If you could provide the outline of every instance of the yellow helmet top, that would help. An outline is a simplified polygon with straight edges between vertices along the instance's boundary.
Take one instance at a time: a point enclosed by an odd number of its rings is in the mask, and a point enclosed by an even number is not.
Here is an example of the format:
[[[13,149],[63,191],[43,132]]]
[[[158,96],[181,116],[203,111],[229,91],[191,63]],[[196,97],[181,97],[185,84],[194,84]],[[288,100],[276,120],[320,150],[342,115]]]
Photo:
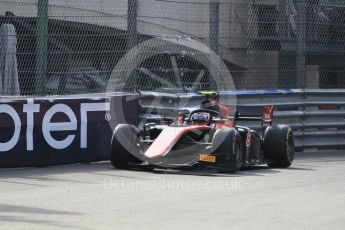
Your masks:
[[[209,98],[218,98],[219,96],[218,92],[214,91],[201,91],[200,94]]]

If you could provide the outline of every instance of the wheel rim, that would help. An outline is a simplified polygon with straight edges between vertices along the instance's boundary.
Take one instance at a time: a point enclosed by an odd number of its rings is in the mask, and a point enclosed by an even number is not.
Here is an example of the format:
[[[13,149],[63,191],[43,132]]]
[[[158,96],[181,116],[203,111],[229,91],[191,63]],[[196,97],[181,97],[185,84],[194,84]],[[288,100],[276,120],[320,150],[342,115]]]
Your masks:
[[[241,163],[242,157],[241,150],[242,149],[238,147],[240,146],[239,142],[237,142],[235,152],[236,150],[236,161],[237,163]]]
[[[294,143],[293,138],[290,134],[288,142],[287,151],[289,161],[291,161],[293,159],[294,155]]]

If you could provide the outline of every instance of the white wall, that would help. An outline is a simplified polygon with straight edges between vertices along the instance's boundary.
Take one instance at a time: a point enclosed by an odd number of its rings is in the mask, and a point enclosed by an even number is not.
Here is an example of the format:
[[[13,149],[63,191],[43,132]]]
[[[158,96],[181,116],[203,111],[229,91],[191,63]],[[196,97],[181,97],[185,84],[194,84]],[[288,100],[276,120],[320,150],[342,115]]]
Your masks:
[[[188,0],[189,4],[184,0],[175,0],[171,2],[148,0],[139,0],[138,13],[138,29],[139,33],[155,36],[173,36],[189,35],[197,38],[201,38],[204,43],[208,44],[209,28],[209,0]],[[128,0],[49,0],[49,17],[53,19],[81,22],[127,30],[127,8]],[[223,57],[229,61],[243,66],[244,58],[239,56],[238,54],[234,55],[231,49],[242,48],[248,44],[245,38],[244,40],[247,26],[247,8],[242,6],[248,0],[220,0],[220,51]],[[15,15],[25,17],[37,17],[37,0],[0,0],[0,14],[4,15],[5,11],[9,10],[15,13]]]

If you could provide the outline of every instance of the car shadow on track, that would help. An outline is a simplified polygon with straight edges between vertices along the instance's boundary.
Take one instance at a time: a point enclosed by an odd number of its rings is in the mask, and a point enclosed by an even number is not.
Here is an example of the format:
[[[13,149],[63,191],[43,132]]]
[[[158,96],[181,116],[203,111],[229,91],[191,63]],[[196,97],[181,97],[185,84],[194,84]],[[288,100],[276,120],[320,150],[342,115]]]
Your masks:
[[[235,173],[221,173],[216,170],[204,169],[199,169],[201,168],[196,169],[182,170],[164,170],[162,169],[156,170],[151,171],[156,174],[169,175],[173,175],[194,176],[215,177],[232,177],[253,176],[264,176],[268,174],[276,174],[281,172],[281,170],[273,169],[269,168],[266,166],[253,166],[253,167],[242,169],[240,170]]]
[[[132,179],[145,179],[139,173],[137,177],[135,174],[129,174],[117,173],[127,171],[129,170],[120,170],[112,167],[109,162],[103,162],[101,163],[94,163],[86,165],[80,164],[64,166],[55,166],[43,168],[28,168],[4,170],[0,171],[0,181],[11,183],[26,183],[29,185],[42,186],[38,183],[31,183],[34,182],[56,182],[85,183],[85,180],[78,180],[78,178],[65,178],[58,175],[69,174],[89,173],[94,175],[118,177]],[[143,167],[145,168],[134,168],[129,171],[134,172],[149,173],[157,175],[170,175],[193,176],[216,177],[232,177],[255,176],[265,176],[271,174],[275,174],[282,173],[286,170],[299,170],[303,171],[312,170],[316,170],[303,165],[292,166],[286,169],[282,169],[270,168],[264,164],[259,166],[253,166],[242,169],[235,173],[221,173],[216,170],[197,167],[184,169],[160,169]],[[28,179],[23,181],[9,181],[6,179],[13,179],[15,178]],[[96,182],[88,181],[86,182],[98,184]]]
[[[42,186],[35,182],[59,182],[82,183],[86,182],[73,177],[62,177],[59,175],[68,174],[89,173],[93,174],[106,175],[117,177],[128,177],[134,179],[141,179],[140,176],[118,174],[117,172],[124,171],[113,168],[109,162],[98,162],[100,163],[82,164],[78,164],[62,166],[52,166],[40,168],[3,169],[0,170],[0,181],[11,183],[28,183],[28,185]],[[230,177],[253,176],[265,176],[265,175],[282,173],[286,170],[307,171],[318,170],[312,165],[315,163],[326,162],[324,163],[345,161],[345,151],[318,151],[316,152],[308,152],[296,153],[295,160],[292,166],[286,169],[282,169],[270,168],[265,165],[249,167],[241,170],[238,172],[233,174],[229,173],[220,173],[216,170],[194,168],[179,170],[173,170],[157,169],[153,170],[148,168],[132,169],[133,172],[139,171],[138,172],[168,175],[206,176],[213,177]],[[16,178],[27,179],[30,181],[9,181],[9,179],[14,179]],[[96,182],[88,181],[88,183],[93,183],[97,184]]]
[[[298,171],[315,171],[316,169],[303,165],[294,165],[294,164],[288,168],[271,168],[266,165],[259,165],[247,167],[243,168],[235,173],[221,173],[216,170],[197,167],[193,168],[181,169],[156,169],[146,170],[147,172],[151,172],[155,174],[172,175],[177,175],[196,176],[219,177],[231,177],[254,176],[264,176],[270,174],[276,174],[291,170]],[[143,170],[137,169],[141,171]]]

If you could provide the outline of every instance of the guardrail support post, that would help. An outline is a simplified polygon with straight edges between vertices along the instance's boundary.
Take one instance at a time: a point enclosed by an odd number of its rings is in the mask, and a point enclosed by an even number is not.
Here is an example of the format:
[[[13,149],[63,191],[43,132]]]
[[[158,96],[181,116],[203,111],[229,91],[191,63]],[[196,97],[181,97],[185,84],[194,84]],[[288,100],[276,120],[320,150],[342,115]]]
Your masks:
[[[36,89],[36,94],[40,95],[44,95],[45,93],[45,89],[47,70],[47,60],[48,38],[48,8],[49,0],[39,0],[38,2],[37,29],[37,46],[36,69],[36,85],[35,83]]]

